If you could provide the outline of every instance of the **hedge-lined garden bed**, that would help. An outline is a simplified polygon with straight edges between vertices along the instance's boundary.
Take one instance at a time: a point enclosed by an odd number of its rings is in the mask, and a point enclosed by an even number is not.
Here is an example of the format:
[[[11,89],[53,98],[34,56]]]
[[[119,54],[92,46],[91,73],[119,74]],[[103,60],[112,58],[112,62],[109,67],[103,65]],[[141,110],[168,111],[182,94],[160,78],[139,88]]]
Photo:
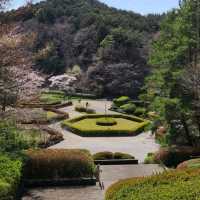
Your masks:
[[[70,130],[76,134],[77,134],[84,137],[97,137],[95,136],[102,137],[106,137],[125,136],[133,136],[141,132],[144,128],[149,122],[140,118],[124,115],[116,114],[118,115],[114,115],[108,114],[110,115],[103,115],[93,114],[91,115],[86,115],[69,120],[67,120],[62,123],[62,127]],[[97,120],[101,118],[113,118],[117,123],[116,125],[108,126],[97,125]]]
[[[106,200],[133,200],[131,199],[138,200],[191,200],[195,200],[199,199],[200,193],[200,170],[177,170],[173,171],[165,172],[162,174],[144,178],[134,178],[120,181],[114,184],[107,190],[106,195]]]

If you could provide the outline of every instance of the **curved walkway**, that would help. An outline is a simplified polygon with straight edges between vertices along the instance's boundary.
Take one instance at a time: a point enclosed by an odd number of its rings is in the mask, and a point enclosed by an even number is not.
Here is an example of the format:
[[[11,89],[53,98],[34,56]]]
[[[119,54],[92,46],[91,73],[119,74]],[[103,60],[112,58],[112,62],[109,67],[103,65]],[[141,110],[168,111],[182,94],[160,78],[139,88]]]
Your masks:
[[[87,187],[65,187],[43,188],[38,188],[30,190],[22,199],[23,200],[104,200],[105,190],[103,191],[97,186],[89,186]],[[151,175],[157,173],[162,172],[163,170],[160,166],[156,165],[124,165],[120,166],[102,166],[101,168],[103,172],[102,173],[102,181],[104,182],[105,188],[106,189],[112,184],[118,181],[118,180],[133,177],[142,177]]]
[[[60,143],[50,148],[64,148],[87,149],[91,151],[91,153],[95,153],[103,151],[121,152],[126,153],[132,154],[135,158],[139,160],[139,162],[143,162],[146,155],[150,152],[154,152],[159,149],[159,145],[155,141],[154,137],[152,136],[150,132],[146,132],[142,133],[137,136],[127,137],[81,137],[61,128],[60,123],[56,123],[51,125],[51,127],[63,133],[65,140]],[[99,100],[101,101],[93,100],[88,100],[90,107],[96,110],[97,113],[105,113],[105,108],[107,113],[116,113],[108,110],[111,104],[111,101]],[[70,118],[76,117],[82,115],[78,112],[74,111],[74,106],[68,107],[60,109],[69,113]],[[82,101],[82,103],[86,104],[86,101]]]

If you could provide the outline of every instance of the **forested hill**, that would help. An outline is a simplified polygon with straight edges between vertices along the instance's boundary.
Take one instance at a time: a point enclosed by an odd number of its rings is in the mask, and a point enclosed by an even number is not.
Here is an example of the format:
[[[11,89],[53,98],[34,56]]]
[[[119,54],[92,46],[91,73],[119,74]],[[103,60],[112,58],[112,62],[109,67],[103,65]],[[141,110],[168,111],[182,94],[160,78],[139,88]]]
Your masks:
[[[96,0],[49,0],[33,5],[28,5],[17,10],[12,11],[0,14],[0,24],[15,25],[15,33],[28,36],[22,45],[31,57],[34,69],[39,70],[47,74],[60,74],[66,72],[78,71],[80,74],[78,83],[76,87],[87,89],[99,94],[112,96],[121,95],[129,95],[133,96],[137,95],[143,83],[144,78],[148,72],[147,59],[149,48],[149,44],[155,33],[159,31],[159,24],[162,17],[158,15],[154,15],[142,16],[132,12],[128,12],[111,8]]]

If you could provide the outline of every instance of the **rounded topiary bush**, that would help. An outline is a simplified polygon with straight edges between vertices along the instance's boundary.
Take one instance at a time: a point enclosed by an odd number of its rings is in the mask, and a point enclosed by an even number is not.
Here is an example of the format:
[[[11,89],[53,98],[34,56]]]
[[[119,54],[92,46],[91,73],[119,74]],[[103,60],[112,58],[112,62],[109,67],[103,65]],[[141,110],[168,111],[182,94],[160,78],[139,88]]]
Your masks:
[[[113,100],[114,104],[119,107],[123,105],[128,103],[130,100],[131,99],[127,96],[122,96]]]
[[[93,155],[93,159],[96,160],[108,160],[113,159],[113,153],[108,151],[104,151],[106,152],[99,152]]]
[[[115,152],[117,153],[114,153],[113,158],[116,159],[135,159],[135,157],[129,154],[119,152]]]
[[[113,126],[117,124],[117,122],[114,118],[108,117],[102,117],[104,118],[99,118],[96,120],[96,124],[100,126]]]
[[[100,152],[93,155],[93,159],[96,160],[108,160],[117,159],[115,160],[120,159],[118,160],[123,159],[135,159],[134,156],[133,156],[129,154],[118,152],[114,153],[105,151],[106,152]]]
[[[134,113],[136,116],[143,116],[145,114],[146,110],[145,108],[139,108],[141,107],[137,108],[136,109]]]
[[[25,167],[25,172],[24,174],[26,179],[37,179],[42,180],[40,179],[45,179],[70,178],[80,178],[85,177],[83,178],[91,177],[93,176],[95,169],[95,167],[94,162],[92,157],[88,152],[83,150],[49,149],[45,149],[43,150],[30,150],[26,152],[27,159]]]
[[[86,107],[85,107],[81,105],[77,105],[76,107],[75,105],[75,111],[80,112],[86,112],[87,111]]]
[[[105,200],[142,200],[140,199],[147,200],[193,200],[197,199],[200,195],[200,187],[198,187],[200,183],[200,169],[193,170],[178,170],[168,171],[161,174],[148,177],[134,178],[120,181],[112,185],[107,191]]]
[[[125,104],[121,106],[120,105],[120,109],[124,112],[128,114],[134,114],[134,113],[136,109],[136,105],[132,103],[127,103],[129,104]]]

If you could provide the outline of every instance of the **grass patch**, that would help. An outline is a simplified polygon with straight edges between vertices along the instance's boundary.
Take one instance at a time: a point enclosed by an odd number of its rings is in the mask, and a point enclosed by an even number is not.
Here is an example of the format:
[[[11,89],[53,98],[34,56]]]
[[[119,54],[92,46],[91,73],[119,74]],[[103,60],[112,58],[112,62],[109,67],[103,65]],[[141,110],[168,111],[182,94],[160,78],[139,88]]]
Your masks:
[[[198,187],[200,183],[200,170],[176,170],[174,171],[166,172],[162,174],[154,176],[143,178],[136,178],[120,181],[113,185],[107,190],[106,195],[106,200],[160,200],[199,200],[200,194],[200,187]]]
[[[82,136],[88,137],[101,136],[105,136],[109,137],[114,136],[132,136],[138,133],[140,133],[149,122],[140,118],[127,116],[128,115],[101,115],[95,114],[97,115],[92,114],[94,115],[86,115],[76,118],[69,120],[64,121],[62,124],[63,127],[66,127],[75,133]],[[100,126],[96,124],[97,120],[98,120],[105,117],[108,118],[114,119],[116,122],[116,124],[112,126]]]

